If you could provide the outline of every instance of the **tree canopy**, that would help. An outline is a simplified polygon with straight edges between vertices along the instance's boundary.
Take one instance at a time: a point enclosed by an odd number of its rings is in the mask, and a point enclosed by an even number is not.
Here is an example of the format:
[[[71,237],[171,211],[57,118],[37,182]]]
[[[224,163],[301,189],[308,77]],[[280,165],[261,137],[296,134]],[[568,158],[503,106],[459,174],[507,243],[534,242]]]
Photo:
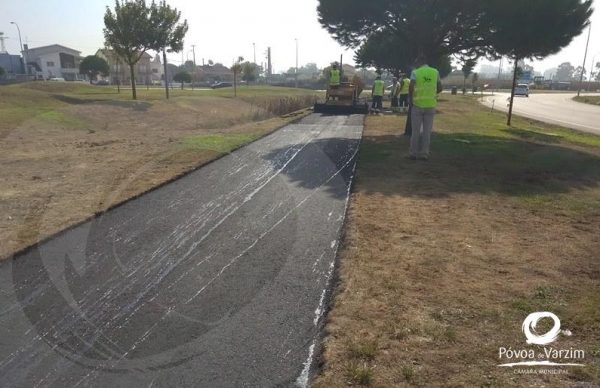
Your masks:
[[[4,76],[5,72],[5,69],[4,68],[0,66],[0,77]]]
[[[257,64],[250,62],[246,62],[242,64],[241,73],[242,71],[242,79],[248,83],[256,81],[260,75],[261,68]]]
[[[186,19],[180,24],[181,14],[177,9],[170,6],[163,0],[157,5],[153,2],[151,7],[150,14],[152,37],[150,48],[156,51],[160,51],[166,49],[170,52],[179,52],[183,50],[184,46],[184,37],[187,34],[189,27]]]
[[[84,74],[88,74],[90,78],[90,82],[94,79],[99,75],[106,76],[110,73],[110,69],[109,65],[106,60],[102,58],[95,55],[91,55],[86,57],[81,61],[80,66],[80,73]]]
[[[559,81],[569,81],[573,79],[573,75],[575,70],[575,67],[569,62],[564,62],[558,66],[557,71],[556,69],[555,79]]]
[[[122,58],[124,62],[128,64],[130,69],[132,92],[133,99],[137,98],[134,66],[142,57],[147,50],[151,49],[154,42],[153,37],[153,32],[150,21],[150,8],[146,5],[145,0],[139,0],[125,1],[115,0],[115,6],[114,13],[108,6],[104,18],[105,27],[104,30],[105,44],[115,52],[118,57]]]
[[[402,54],[414,58],[421,53],[431,62],[442,56],[459,53],[472,56],[474,52],[483,49],[481,36],[473,32],[483,30],[482,22],[485,15],[479,0],[458,0],[441,2],[434,0],[404,0],[400,1],[380,0],[365,1],[361,0],[320,0],[318,10],[320,23],[343,45],[354,48],[367,44],[373,39],[379,47],[388,42],[388,51],[397,55],[396,43],[401,43]]]
[[[570,43],[574,37],[578,36],[588,24],[592,11],[592,0],[549,0],[505,1],[495,0],[486,2],[485,24],[489,26],[485,38],[494,54],[508,57],[518,60],[528,58],[540,59],[558,52]]]
[[[180,12],[167,5],[165,1],[161,1],[158,5],[153,1],[149,7],[144,0],[115,0],[115,6],[114,13],[108,6],[104,18],[105,27],[104,32],[106,46],[112,49],[130,67],[133,100],[137,98],[135,83],[135,75],[134,66],[148,50],[158,51],[168,49],[177,52],[183,50],[183,39],[188,29],[187,20],[179,25]]]
[[[184,83],[189,83],[192,81],[192,77],[190,73],[186,71],[181,71],[177,73],[176,73],[173,78],[174,81],[177,82],[181,83],[181,87],[183,90]]]
[[[338,41],[345,46],[358,49],[357,60],[363,65],[369,65],[387,69],[410,66],[418,55],[423,55],[430,64],[448,55],[458,56],[462,61],[485,55],[496,57],[505,55],[519,58],[542,57],[558,51],[582,31],[591,15],[591,0],[458,0],[448,1],[426,0],[319,0],[318,10],[320,23]]]

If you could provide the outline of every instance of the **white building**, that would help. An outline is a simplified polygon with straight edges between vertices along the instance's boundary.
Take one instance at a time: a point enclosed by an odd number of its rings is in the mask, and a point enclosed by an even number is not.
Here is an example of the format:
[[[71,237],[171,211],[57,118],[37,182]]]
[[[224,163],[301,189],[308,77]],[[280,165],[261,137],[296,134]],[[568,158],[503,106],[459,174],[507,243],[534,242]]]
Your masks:
[[[82,59],[79,51],[63,46],[57,44],[35,48],[29,48],[25,45],[24,53],[29,67],[33,69],[39,78],[48,79],[56,77],[71,81],[85,79],[79,72],[79,65]]]
[[[155,58],[150,62],[151,76],[151,82],[154,84],[160,84],[163,79],[164,73],[164,68],[159,54],[156,54]]]

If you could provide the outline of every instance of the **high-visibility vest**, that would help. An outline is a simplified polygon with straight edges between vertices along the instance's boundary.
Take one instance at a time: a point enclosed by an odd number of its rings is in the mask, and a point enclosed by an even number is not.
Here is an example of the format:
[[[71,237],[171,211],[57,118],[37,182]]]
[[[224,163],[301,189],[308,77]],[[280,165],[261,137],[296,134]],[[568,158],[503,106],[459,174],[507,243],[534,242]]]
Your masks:
[[[340,85],[340,80],[341,76],[340,71],[339,69],[332,69],[330,73],[330,85]]]
[[[437,105],[437,87],[439,75],[439,71],[426,65],[419,68],[414,71],[416,78],[414,95],[413,96],[413,104],[420,108],[435,108]]]
[[[374,81],[373,96],[383,96],[384,94],[384,82],[381,80],[376,80]]]
[[[401,80],[400,86],[400,90],[399,94],[401,95],[405,95],[409,94],[410,79],[406,78],[405,78]]]

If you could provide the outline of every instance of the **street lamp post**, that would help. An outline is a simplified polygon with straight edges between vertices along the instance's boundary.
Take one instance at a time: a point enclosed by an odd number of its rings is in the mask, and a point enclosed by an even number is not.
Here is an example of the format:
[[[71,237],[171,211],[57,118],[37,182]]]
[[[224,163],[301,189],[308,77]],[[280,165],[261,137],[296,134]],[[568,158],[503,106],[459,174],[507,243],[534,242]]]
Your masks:
[[[22,40],[21,36],[21,32],[18,24],[17,23],[13,21],[14,22],[9,22],[17,27],[19,38],[20,46],[23,57],[25,74],[28,74],[27,58],[26,53],[23,48]]]
[[[192,53],[193,55],[193,67],[191,77],[192,75],[192,79],[191,86],[193,91],[194,89],[195,76],[196,70],[195,51],[195,45],[192,45],[192,49],[187,52],[187,62],[185,63],[189,62],[189,54]]]
[[[591,34],[591,22],[590,24],[588,34],[588,36],[586,46],[583,63],[579,83],[577,96],[579,97],[581,92],[581,90],[583,83],[583,79],[585,71],[585,67],[587,58],[588,51],[590,38]]]
[[[298,40],[296,37],[295,41],[296,45],[296,60],[295,77],[295,87],[298,88]]]
[[[594,71],[595,61],[596,55],[594,55],[594,56],[591,63],[590,68],[588,83],[589,85],[592,82],[595,75]]]

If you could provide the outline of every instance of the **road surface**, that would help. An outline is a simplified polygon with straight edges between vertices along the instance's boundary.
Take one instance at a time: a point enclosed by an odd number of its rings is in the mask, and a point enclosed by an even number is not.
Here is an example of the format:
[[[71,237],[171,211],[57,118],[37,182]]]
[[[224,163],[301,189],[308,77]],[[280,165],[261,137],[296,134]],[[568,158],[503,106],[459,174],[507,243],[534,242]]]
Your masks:
[[[362,116],[324,117],[313,114],[174,182],[116,208],[99,217],[67,231],[12,260],[0,264],[0,387],[50,386],[157,387],[166,386],[213,387],[262,386],[305,386],[318,346],[320,332],[362,130]]]
[[[531,93],[529,98],[521,97],[515,97],[514,112],[519,115],[533,119],[574,129],[591,133],[600,134],[600,106],[597,106],[576,102],[572,100],[575,94],[556,93]],[[496,93],[495,96],[488,96],[483,99],[484,104],[491,107],[494,100],[495,109],[504,111],[508,111],[507,100],[511,95],[507,93]]]

